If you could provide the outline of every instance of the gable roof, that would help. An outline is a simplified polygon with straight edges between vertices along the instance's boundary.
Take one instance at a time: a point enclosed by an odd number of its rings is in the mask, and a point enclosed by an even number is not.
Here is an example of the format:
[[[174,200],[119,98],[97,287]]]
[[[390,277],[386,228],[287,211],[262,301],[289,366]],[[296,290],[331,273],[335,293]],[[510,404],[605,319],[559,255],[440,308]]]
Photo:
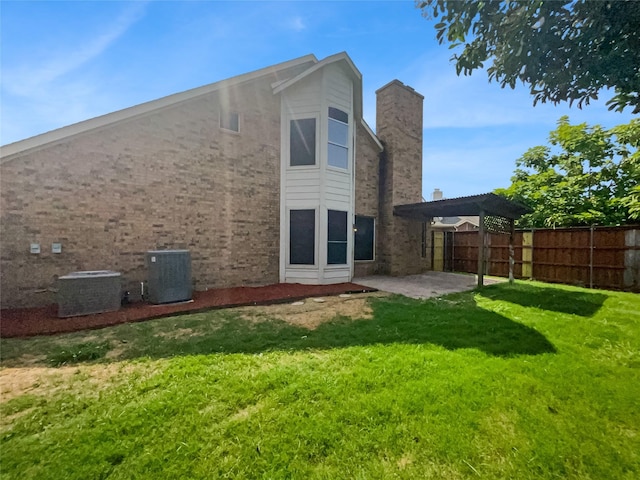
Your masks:
[[[139,116],[151,113],[213,92],[218,90],[253,80],[267,75],[274,74],[296,67],[312,67],[319,63],[315,55],[311,54],[301,57],[210,84],[174,94],[83,121],[44,133],[0,147],[0,164],[8,161],[20,154],[93,130],[107,126]]]
[[[355,110],[354,114],[355,118],[362,118],[362,75],[346,52],[341,52],[325,58],[321,61],[292,78],[274,85],[273,93],[276,94],[281,92],[292,86],[316,72],[331,64],[340,64],[344,65],[347,72],[352,78],[355,87],[354,96],[354,106]]]

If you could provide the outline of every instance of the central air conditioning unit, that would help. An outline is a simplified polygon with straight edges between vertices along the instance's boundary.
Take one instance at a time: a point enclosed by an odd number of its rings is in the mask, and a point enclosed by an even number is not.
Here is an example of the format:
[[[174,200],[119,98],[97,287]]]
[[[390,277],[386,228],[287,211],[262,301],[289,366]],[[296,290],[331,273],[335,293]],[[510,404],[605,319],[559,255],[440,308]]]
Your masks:
[[[148,270],[148,300],[153,304],[172,303],[191,300],[192,296],[191,261],[190,251],[186,250],[153,250],[146,253],[146,262]]]
[[[102,270],[100,271],[84,271],[74,272],[58,278],[58,290],[57,294],[58,310],[58,318],[71,317],[119,310],[121,303],[121,273],[113,271]]]

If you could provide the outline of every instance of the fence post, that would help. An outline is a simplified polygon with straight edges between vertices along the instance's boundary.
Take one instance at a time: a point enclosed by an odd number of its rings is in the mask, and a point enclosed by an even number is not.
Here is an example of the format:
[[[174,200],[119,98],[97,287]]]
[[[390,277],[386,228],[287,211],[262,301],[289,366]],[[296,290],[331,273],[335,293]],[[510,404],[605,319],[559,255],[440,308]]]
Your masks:
[[[522,239],[522,277],[531,279],[533,277],[532,273],[533,243],[533,230],[529,232],[523,232]]]
[[[478,236],[479,234],[478,257],[478,269],[477,280],[478,278],[477,287],[483,287],[484,266],[485,258],[484,260],[485,240],[485,227],[484,223],[485,217],[485,213],[482,209],[479,213],[479,229]]]
[[[623,286],[625,290],[629,290],[636,291],[640,290],[640,230],[634,229],[625,232],[625,256],[623,280]]]
[[[438,231],[433,231],[433,264],[432,269],[435,271],[444,271],[444,232]]]
[[[593,289],[593,264],[594,242],[594,225],[591,225],[590,230],[590,245],[589,268],[589,280],[590,288]]]
[[[515,262],[514,253],[514,241],[515,227],[515,223],[514,219],[510,219],[509,242],[509,282],[510,284],[514,283],[514,266]]]

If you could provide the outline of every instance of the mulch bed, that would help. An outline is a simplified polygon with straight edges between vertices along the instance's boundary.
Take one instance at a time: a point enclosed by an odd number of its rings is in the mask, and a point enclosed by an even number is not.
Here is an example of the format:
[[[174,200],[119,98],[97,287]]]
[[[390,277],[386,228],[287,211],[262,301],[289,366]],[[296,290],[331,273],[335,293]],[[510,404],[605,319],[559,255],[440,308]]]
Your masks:
[[[100,328],[118,324],[141,321],[184,313],[192,313],[214,309],[252,305],[259,305],[290,302],[310,297],[337,295],[345,293],[358,293],[375,291],[375,289],[351,283],[326,285],[276,284],[259,287],[242,287],[215,289],[194,293],[192,302],[175,304],[153,305],[146,303],[136,303],[125,306],[118,311],[67,318],[57,318],[57,304],[39,308],[17,309],[8,309],[0,311],[0,337],[27,337],[39,335],[48,335]]]

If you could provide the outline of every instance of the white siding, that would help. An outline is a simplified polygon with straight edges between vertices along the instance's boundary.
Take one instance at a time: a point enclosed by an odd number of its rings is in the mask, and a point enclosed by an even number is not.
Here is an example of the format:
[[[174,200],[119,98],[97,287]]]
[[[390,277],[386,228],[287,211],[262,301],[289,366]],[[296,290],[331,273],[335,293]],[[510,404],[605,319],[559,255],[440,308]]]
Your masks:
[[[326,99],[337,107],[351,114],[353,102],[352,97],[353,85],[351,80],[340,67],[334,65],[326,67],[325,71]]]
[[[319,276],[319,273],[317,269],[315,271],[310,269],[304,270],[288,268],[286,271],[285,282],[286,283],[317,284],[321,283]]]
[[[328,268],[324,270],[324,280],[333,280],[324,283],[337,283],[346,282],[350,281],[350,268],[346,267],[341,268]]]
[[[325,190],[326,196],[325,200],[328,206],[330,202],[333,206],[331,208],[335,209],[339,206],[344,207],[337,209],[349,211],[350,210],[349,205],[351,201],[351,192],[352,188],[351,183],[351,175],[349,171],[345,172],[337,171],[333,169],[328,169],[326,173],[326,186]]]
[[[281,242],[280,277],[282,282],[316,284],[336,283],[350,281],[352,269],[353,236],[351,230],[354,217],[354,166],[353,133],[355,128],[353,106],[353,84],[350,76],[339,66],[332,64],[282,92],[281,189]],[[289,245],[289,235],[287,214],[290,209],[314,208],[316,212],[316,265],[303,266],[287,264]],[[316,118],[316,166],[294,167],[289,166],[289,129],[290,119]],[[339,108],[349,115],[349,168],[345,170],[327,166],[328,120],[328,107]],[[347,218],[348,240],[346,265],[327,265],[327,213],[328,209],[348,212]]]

